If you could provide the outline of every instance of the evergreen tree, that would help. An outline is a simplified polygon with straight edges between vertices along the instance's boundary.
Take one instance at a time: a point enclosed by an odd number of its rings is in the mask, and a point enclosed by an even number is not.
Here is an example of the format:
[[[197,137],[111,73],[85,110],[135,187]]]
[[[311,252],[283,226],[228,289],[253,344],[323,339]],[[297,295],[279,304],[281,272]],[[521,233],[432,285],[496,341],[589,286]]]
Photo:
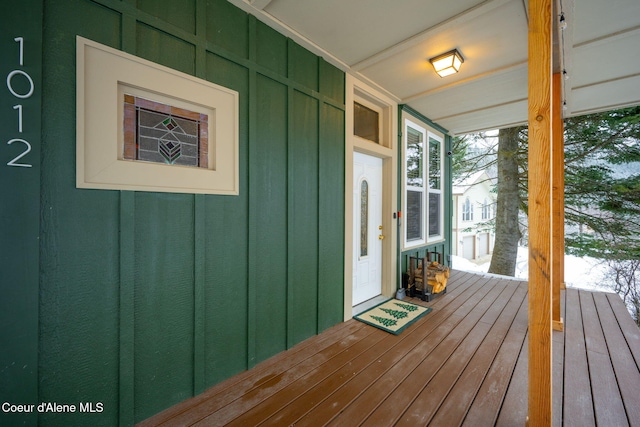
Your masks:
[[[490,175],[495,175],[495,170],[497,166],[497,160],[498,142],[495,137],[489,136],[484,133],[480,133],[453,137],[452,150],[452,177],[454,182],[459,182],[464,180],[479,170],[486,169],[491,171]]]
[[[521,138],[521,133],[525,130],[522,128],[500,129],[498,139],[498,153],[497,157],[498,169],[496,217],[495,216],[496,232],[494,250],[489,269],[489,273],[515,276],[515,271],[518,243],[521,236],[518,218],[519,212],[523,205],[523,199],[520,189],[520,182],[522,175],[527,175],[520,170],[519,166],[522,161],[519,154]]]
[[[587,255],[599,258],[634,259],[640,258],[640,134],[640,107],[589,115],[565,120],[565,215],[569,228],[566,234],[567,252],[578,255]]]
[[[623,298],[636,322],[640,327],[640,129],[640,107],[631,108],[569,119],[565,120],[566,156],[565,172],[566,186],[565,214],[568,228],[565,236],[567,252],[581,256],[586,255],[604,260],[609,268],[610,286]]]
[[[619,267],[632,265],[631,261],[640,259],[640,107],[624,109],[565,119],[565,191],[566,251],[579,256],[587,255],[617,262]],[[496,252],[505,244],[500,236],[509,238],[507,245],[510,249],[499,255],[504,268],[492,267],[490,271],[501,274],[514,275],[511,265],[515,265],[516,251],[512,249],[512,242],[519,240],[521,231],[526,235],[526,224],[521,224],[518,211],[527,214],[527,128],[500,130],[498,141],[498,210],[496,220]],[[454,175],[461,176],[475,172],[480,165],[492,164],[496,152],[489,148],[482,153],[469,154],[472,150],[467,146],[474,137],[458,138],[463,145],[466,158],[454,167]],[[626,277],[623,284],[616,282],[616,290],[636,284],[632,279],[639,276],[636,268],[634,275],[617,274],[619,278]],[[500,194],[509,182],[509,201],[500,203]],[[506,207],[512,208],[517,204],[518,208],[505,212]],[[517,181],[517,193],[514,185]]]

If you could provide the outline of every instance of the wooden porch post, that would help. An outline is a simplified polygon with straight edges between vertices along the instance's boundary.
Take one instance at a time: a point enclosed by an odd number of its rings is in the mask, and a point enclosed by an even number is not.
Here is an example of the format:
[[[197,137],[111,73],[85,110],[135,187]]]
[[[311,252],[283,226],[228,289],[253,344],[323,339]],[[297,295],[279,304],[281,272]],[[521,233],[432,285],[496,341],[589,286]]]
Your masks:
[[[553,73],[552,137],[552,254],[552,284],[553,294],[552,299],[553,303],[552,307],[553,329],[563,331],[563,319],[561,318],[560,295],[565,286],[564,279],[564,253],[565,249],[564,238],[564,161],[564,129],[562,111],[562,73]]]
[[[529,200],[529,282],[528,313],[529,317],[528,398],[528,426],[552,426],[552,358],[551,267],[551,180],[551,141],[552,43],[552,0],[529,0],[528,67],[528,99],[529,147],[528,161],[529,169],[528,180]]]

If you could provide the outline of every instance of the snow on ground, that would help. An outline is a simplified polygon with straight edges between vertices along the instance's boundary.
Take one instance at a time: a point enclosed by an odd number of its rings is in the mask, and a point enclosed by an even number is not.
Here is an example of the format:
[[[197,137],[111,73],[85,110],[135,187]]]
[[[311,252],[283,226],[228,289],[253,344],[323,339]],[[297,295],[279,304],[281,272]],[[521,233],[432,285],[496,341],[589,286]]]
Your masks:
[[[568,287],[613,292],[611,280],[606,280],[606,267],[601,261],[594,258],[585,257],[581,258],[570,255],[565,255],[565,282]],[[459,270],[481,272],[487,273],[490,263],[490,256],[476,261],[472,261],[456,256],[452,256],[452,268]],[[523,279],[528,279],[528,248],[524,247],[519,247],[517,256],[515,277]]]

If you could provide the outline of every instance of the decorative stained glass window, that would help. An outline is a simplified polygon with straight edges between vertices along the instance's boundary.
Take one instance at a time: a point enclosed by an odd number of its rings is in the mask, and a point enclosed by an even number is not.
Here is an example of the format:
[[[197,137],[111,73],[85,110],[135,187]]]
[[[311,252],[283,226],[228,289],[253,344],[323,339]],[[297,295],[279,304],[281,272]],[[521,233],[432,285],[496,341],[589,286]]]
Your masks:
[[[208,116],[203,114],[138,97],[124,94],[124,159],[201,168],[208,168]]]
[[[364,257],[368,255],[368,182],[364,179],[361,184],[360,199],[360,257]]]

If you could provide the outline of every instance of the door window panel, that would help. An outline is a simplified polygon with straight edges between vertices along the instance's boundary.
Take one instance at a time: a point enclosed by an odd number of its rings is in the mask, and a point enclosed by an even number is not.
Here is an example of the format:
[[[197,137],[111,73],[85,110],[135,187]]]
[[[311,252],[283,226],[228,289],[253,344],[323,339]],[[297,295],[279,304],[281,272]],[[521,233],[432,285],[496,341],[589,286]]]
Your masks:
[[[368,182],[364,179],[361,184],[360,195],[360,257],[364,257],[368,255],[368,222],[369,212],[368,214],[369,197]]]

